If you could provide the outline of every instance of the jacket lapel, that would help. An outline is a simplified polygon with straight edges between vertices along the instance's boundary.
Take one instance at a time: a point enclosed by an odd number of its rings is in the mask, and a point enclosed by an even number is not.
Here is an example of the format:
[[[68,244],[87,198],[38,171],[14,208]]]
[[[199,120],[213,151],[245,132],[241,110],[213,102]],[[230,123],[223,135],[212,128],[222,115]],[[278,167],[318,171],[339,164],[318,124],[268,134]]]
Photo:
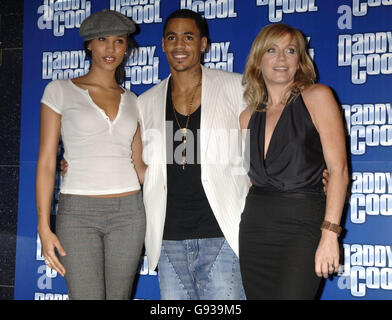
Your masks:
[[[166,138],[166,103],[167,89],[169,77],[164,80],[160,83],[159,91],[155,93],[154,98],[152,102],[151,108],[148,109],[151,114],[147,116],[154,121],[151,126],[147,126],[158,131],[160,136],[159,143],[154,147],[158,147],[161,151],[159,156],[160,160],[156,163],[162,165],[162,171],[165,183],[167,179],[166,166],[166,147],[167,143]],[[155,159],[158,160],[158,158]]]
[[[206,67],[202,66],[202,88],[201,107],[200,140],[201,164],[205,163],[209,141],[212,132],[211,131],[213,127],[212,125],[216,114],[217,98],[217,94],[219,89],[216,84],[214,80],[214,74]]]

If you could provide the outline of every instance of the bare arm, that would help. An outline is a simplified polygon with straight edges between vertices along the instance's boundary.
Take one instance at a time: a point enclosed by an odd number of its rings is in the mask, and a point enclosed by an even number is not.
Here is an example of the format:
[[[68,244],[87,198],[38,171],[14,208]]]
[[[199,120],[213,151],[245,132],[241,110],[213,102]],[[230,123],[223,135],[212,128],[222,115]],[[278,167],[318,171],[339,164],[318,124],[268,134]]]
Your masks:
[[[59,273],[64,276],[66,269],[62,266],[57,257],[54,249],[56,248],[60,255],[65,255],[65,252],[55,234],[50,229],[50,211],[53,192],[56,168],[56,157],[60,134],[61,116],[42,103],[41,112],[40,143],[38,162],[37,164],[36,183],[36,202],[38,217],[38,231],[42,245],[43,253],[44,257],[50,262],[50,266]]]
[[[346,195],[348,183],[348,171],[346,155],[345,135],[340,110],[331,91],[328,87],[321,85],[314,85],[304,91],[302,95],[310,113],[314,124],[319,133],[323,150],[324,157],[329,174],[325,215],[324,219],[335,224],[340,224],[341,217]],[[329,269],[329,265],[334,265],[334,270],[336,273],[339,263],[339,256],[338,239],[337,234],[331,231],[323,229],[322,234],[315,258],[315,271],[318,276],[328,277]]]
[[[145,173],[147,167],[143,161],[142,158],[142,150],[141,131],[140,126],[138,123],[138,127],[135,133],[131,146],[133,163],[139,179],[139,181],[142,185],[144,183],[144,179]]]

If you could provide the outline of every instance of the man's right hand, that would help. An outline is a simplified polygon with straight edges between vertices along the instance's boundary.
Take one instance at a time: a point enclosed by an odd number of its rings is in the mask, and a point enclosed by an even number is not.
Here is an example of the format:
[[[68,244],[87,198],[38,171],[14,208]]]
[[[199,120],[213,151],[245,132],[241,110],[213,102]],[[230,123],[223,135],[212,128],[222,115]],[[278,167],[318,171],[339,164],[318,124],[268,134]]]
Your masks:
[[[67,172],[68,166],[67,160],[66,162],[64,159],[60,161],[61,176],[64,177]]]

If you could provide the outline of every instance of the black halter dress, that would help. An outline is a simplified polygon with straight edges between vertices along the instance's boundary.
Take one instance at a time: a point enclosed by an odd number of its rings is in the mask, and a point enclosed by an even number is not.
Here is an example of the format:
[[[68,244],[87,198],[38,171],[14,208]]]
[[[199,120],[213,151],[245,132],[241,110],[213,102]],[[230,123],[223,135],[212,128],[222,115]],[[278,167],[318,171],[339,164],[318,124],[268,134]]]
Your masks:
[[[241,219],[240,228],[239,245],[241,272],[247,299],[315,299],[321,280],[315,275],[315,254],[321,235],[320,227],[324,217],[325,207],[325,199],[322,183],[322,174],[325,164],[319,135],[300,94],[290,103],[285,106],[273,132],[266,155],[264,160],[264,148],[266,112],[254,112],[248,126],[250,138],[249,151],[250,159],[248,159],[250,166],[249,174],[252,184]]]

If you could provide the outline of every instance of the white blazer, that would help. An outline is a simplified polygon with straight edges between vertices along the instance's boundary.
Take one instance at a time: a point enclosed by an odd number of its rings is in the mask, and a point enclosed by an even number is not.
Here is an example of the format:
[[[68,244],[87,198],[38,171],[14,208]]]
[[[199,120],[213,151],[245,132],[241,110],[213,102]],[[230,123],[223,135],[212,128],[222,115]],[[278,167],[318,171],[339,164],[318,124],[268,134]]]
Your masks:
[[[239,74],[210,69],[202,66],[202,82],[200,144],[201,181],[208,200],[217,221],[226,239],[234,252],[238,255],[238,234],[240,220],[249,186],[249,180],[245,171],[242,167],[242,147],[239,120],[239,115],[245,107],[241,82],[242,76]],[[138,98],[138,103],[143,146],[143,159],[148,166],[145,176],[143,188],[143,195],[147,221],[145,243],[147,257],[150,270],[154,270],[157,266],[160,254],[166,213],[167,193],[166,158],[166,101],[168,77],[160,83],[147,91]]]

